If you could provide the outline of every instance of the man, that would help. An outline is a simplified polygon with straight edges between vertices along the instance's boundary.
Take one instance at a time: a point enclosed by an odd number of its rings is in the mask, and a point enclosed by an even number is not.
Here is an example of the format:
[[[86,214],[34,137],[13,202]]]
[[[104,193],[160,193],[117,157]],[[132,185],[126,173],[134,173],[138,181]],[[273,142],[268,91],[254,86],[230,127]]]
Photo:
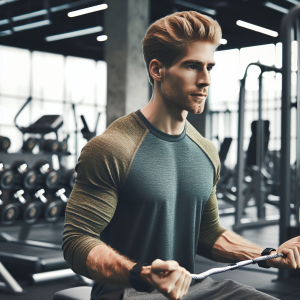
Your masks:
[[[195,12],[179,12],[161,19],[150,26],[143,41],[143,52],[150,81],[153,86],[153,95],[149,103],[142,109],[116,120],[103,134],[94,138],[83,149],[76,167],[77,173],[76,183],[67,206],[63,247],[65,259],[74,271],[95,280],[91,300],[105,299],[106,295],[115,295],[115,299],[163,299],[268,299],[274,298],[233,281],[215,282],[209,278],[197,283],[191,280],[190,273],[194,273],[194,261],[196,253],[212,260],[229,263],[259,257],[264,249],[219,226],[217,201],[215,193],[220,171],[220,164],[217,152],[212,143],[201,136],[186,120],[188,113],[198,114],[203,111],[210,81],[210,72],[214,65],[213,54],[221,38],[221,30],[217,22],[210,18]],[[267,261],[262,267],[300,268],[300,236],[281,245],[277,251],[283,253],[285,257]]]

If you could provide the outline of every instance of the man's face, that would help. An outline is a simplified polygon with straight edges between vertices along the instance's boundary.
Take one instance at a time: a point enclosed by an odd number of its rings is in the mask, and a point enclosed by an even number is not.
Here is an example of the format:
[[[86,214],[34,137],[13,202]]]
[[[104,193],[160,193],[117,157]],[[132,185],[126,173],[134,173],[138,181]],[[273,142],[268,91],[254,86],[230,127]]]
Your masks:
[[[166,101],[170,102],[176,105],[181,109],[194,114],[199,114],[203,112],[208,91],[208,86],[210,85],[211,77],[210,72],[215,63],[213,56],[215,49],[215,45],[211,43],[202,41],[198,41],[186,46],[185,51],[176,59],[171,67],[164,69],[164,74],[163,79],[161,82],[161,89],[163,97]]]

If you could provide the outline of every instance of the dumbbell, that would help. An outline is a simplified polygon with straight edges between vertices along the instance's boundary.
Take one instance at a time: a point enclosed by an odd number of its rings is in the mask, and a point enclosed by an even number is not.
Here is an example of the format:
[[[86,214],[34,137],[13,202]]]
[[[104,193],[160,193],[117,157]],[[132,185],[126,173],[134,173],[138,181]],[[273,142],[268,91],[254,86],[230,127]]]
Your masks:
[[[2,191],[0,191],[0,223],[4,225],[11,225],[15,222],[18,217],[19,213],[19,209],[17,205],[10,201],[5,200],[7,201],[1,199]]]
[[[0,164],[0,188],[3,190],[8,190],[12,188],[14,186],[16,178],[14,171],[11,169],[6,169],[5,170],[4,165],[1,161]]]
[[[73,189],[75,182],[76,174],[75,169],[67,169],[63,167],[61,167],[60,171],[62,175],[61,176],[59,184],[59,186],[64,187],[69,189]]]
[[[69,135],[68,133],[67,137],[60,142],[59,143],[58,152],[63,153],[69,152],[68,151],[68,140],[70,136]]]
[[[43,151],[54,153],[58,152],[59,148],[59,142],[55,139],[50,139],[44,140],[46,139],[41,139],[39,143],[40,150],[45,150]]]
[[[28,224],[30,224],[34,223],[38,220],[41,210],[39,205],[37,202],[31,201],[27,198],[26,200],[24,196],[23,197],[24,191],[25,190],[20,190],[13,192],[13,198],[18,201],[16,203],[19,208],[20,212],[20,216],[23,221]]]
[[[11,144],[10,140],[9,138],[4,136],[0,136],[0,151],[2,151],[7,152],[7,151],[9,148]]]
[[[46,189],[53,189],[58,185],[60,178],[60,172],[55,170],[51,168],[49,162],[42,160],[43,161],[39,161],[35,164],[35,168],[38,172],[39,176],[38,183],[42,184]]]
[[[27,163],[23,160],[17,160],[17,161],[13,163],[12,168],[17,174],[16,184],[20,184],[21,185],[26,189],[32,189],[36,186],[38,178],[38,176],[37,171],[33,169],[29,169]]]
[[[57,221],[61,214],[62,208],[62,202],[57,199],[48,200],[50,199],[46,198],[44,189],[39,189],[34,195],[35,199],[36,199],[40,201],[41,211],[41,217],[46,219],[45,220],[48,222],[53,222]]]
[[[34,137],[29,137],[28,139],[23,142],[22,150],[25,152],[32,152],[35,147],[37,144],[37,139],[33,138]]]
[[[66,190],[63,188],[60,189],[55,192],[55,197],[61,201],[62,207],[61,205],[62,209],[61,215],[64,216],[65,212],[65,210],[68,200],[68,198],[65,193],[66,193]]]

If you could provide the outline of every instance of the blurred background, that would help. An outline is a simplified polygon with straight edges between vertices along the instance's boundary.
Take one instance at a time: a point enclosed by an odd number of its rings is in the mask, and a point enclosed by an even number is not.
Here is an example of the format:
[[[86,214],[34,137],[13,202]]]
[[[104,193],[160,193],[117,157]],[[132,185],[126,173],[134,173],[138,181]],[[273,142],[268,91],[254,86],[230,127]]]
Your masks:
[[[81,0],[0,0],[0,296],[4,299],[51,299],[56,291],[76,286],[90,286],[92,281],[74,274],[67,266],[62,256],[61,247],[65,207],[73,187],[76,174],[74,169],[82,148],[94,136],[102,134],[113,121],[145,106],[150,99],[152,91],[147,76],[142,54],[141,42],[149,25],[166,15],[176,12],[193,10],[209,16],[218,21],[223,33],[221,43],[215,54],[216,65],[212,71],[212,80],[205,110],[201,115],[189,115],[188,120],[205,137],[213,142],[219,151],[222,167],[221,179],[218,188],[218,196],[221,224],[260,245],[277,248],[281,241],[300,234],[300,191],[299,140],[296,136],[300,130],[298,103],[299,83],[299,28],[298,11],[300,0],[273,0],[269,1],[251,0],[109,0],[105,1]],[[279,273],[275,270],[265,270],[255,266],[223,275],[217,275],[215,279],[233,278],[281,299],[300,299],[300,289],[296,283],[300,276],[298,271]],[[282,110],[285,88],[283,74],[288,71],[288,111],[285,116]],[[217,265],[200,257],[196,257],[197,272],[203,271]],[[285,29],[285,20],[290,20],[292,13],[297,16],[292,19],[290,28]],[[282,152],[283,135],[288,143],[287,151]],[[286,174],[289,186],[283,184],[282,173]],[[283,156],[288,163],[287,169],[283,168]],[[282,124],[288,124],[289,131],[284,131]],[[286,189],[289,197],[281,197]],[[292,41],[283,40],[289,35]]]

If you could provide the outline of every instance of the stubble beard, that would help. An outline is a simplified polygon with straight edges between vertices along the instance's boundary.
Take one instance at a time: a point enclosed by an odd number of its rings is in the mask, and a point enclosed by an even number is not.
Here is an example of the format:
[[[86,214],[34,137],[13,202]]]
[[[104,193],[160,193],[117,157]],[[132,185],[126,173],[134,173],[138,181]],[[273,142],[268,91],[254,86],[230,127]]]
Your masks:
[[[161,86],[161,90],[163,97],[167,102],[172,103],[176,105],[182,109],[188,111],[189,113],[196,114],[201,114],[204,110],[206,100],[198,101],[194,100],[191,94],[199,92],[199,90],[197,91],[192,91],[188,92],[178,88],[175,84],[168,83],[170,82],[166,83]],[[205,89],[202,89],[203,94],[207,94],[207,89],[203,88]]]

